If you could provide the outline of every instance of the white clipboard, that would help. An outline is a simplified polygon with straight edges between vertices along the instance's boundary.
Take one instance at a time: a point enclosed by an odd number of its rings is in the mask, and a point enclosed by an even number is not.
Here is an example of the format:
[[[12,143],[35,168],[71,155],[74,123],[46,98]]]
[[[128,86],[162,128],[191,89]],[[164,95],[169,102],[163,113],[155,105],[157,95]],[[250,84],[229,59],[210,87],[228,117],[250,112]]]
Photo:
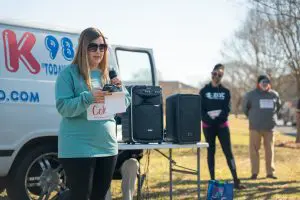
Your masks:
[[[94,103],[89,106],[87,110],[87,119],[90,120],[103,120],[110,119],[117,113],[122,113],[126,111],[125,98],[125,93],[123,92],[113,92],[111,95],[105,96],[105,103]]]

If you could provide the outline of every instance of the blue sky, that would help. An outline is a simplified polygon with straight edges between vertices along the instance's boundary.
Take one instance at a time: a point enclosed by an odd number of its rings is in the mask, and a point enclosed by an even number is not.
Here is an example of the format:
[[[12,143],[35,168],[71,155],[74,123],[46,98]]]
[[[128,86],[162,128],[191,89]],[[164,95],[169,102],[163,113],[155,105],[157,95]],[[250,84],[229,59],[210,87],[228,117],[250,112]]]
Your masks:
[[[224,41],[230,38],[242,23],[247,13],[247,7],[241,2],[244,0],[153,0],[149,1],[137,0],[87,0],[83,1],[75,0],[54,0],[50,1],[30,0],[23,1],[15,0],[8,1],[0,1],[0,20],[15,20],[30,23],[39,24],[45,26],[66,28],[71,30],[80,31],[89,26],[95,26],[102,30],[111,43],[124,45],[145,47],[153,49],[157,69],[161,72],[163,80],[178,80],[191,85],[198,85],[198,82],[209,78],[211,70],[216,63],[223,62],[220,52]]]

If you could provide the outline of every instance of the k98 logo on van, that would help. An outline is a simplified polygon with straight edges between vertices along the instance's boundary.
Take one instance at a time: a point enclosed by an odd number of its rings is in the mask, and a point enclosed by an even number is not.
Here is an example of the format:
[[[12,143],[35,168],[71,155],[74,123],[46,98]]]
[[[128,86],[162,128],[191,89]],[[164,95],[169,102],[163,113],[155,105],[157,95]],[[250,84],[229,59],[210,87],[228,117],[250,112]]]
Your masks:
[[[16,73],[17,72],[26,72],[22,74],[49,76],[57,76],[61,70],[69,64],[73,59],[75,55],[75,47],[72,40],[77,40],[76,36],[69,36],[54,34],[46,34],[39,31],[33,32],[23,32],[15,30],[6,29],[2,31],[3,47],[3,54],[5,62],[5,67],[8,72]]]

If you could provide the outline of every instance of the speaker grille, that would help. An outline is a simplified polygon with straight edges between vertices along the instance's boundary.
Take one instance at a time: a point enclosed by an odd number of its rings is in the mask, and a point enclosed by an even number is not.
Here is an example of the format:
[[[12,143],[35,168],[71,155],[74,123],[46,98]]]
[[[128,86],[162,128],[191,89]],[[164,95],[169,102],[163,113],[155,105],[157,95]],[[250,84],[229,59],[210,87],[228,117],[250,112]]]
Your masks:
[[[200,99],[194,96],[181,96],[181,98],[179,98],[179,119],[178,123],[180,123],[179,132],[180,140],[183,141],[189,142],[198,141],[200,140],[200,130],[201,132],[200,125]]]
[[[162,116],[161,109],[162,111],[161,105],[140,105],[135,108],[133,112],[133,120],[137,122],[138,123],[134,123],[133,128],[134,132],[133,134],[134,138],[137,138],[141,140],[158,140],[162,139],[162,119],[161,121]]]
[[[125,124],[124,130],[131,130],[123,133],[123,142],[140,142],[144,143],[153,142],[163,142],[163,117],[162,98],[162,94],[160,86],[132,86],[131,91],[132,102],[130,109],[126,110],[130,113],[127,118],[129,120],[122,121],[122,128]]]
[[[191,94],[174,94],[176,95],[169,96],[166,101],[166,107],[167,135],[166,140],[171,141],[175,143],[195,143],[200,141],[201,137],[201,130],[200,125],[201,117],[200,96]]]

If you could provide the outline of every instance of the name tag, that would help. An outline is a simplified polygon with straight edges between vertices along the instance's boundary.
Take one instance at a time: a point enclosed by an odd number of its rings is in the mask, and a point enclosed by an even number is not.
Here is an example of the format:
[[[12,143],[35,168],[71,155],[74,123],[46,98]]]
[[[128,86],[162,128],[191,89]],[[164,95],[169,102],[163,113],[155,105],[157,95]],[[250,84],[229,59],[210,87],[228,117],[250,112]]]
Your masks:
[[[125,98],[125,93],[121,92],[113,92],[112,95],[106,96],[105,97],[105,103],[95,103],[90,105],[87,110],[87,119],[90,120],[105,120],[113,118],[116,113],[122,113],[126,111]]]
[[[214,118],[219,116],[221,112],[221,110],[211,110],[213,111],[209,111],[207,112],[210,117]]]
[[[274,103],[273,99],[261,99],[260,102],[260,108],[263,109],[273,109],[274,107]]]

